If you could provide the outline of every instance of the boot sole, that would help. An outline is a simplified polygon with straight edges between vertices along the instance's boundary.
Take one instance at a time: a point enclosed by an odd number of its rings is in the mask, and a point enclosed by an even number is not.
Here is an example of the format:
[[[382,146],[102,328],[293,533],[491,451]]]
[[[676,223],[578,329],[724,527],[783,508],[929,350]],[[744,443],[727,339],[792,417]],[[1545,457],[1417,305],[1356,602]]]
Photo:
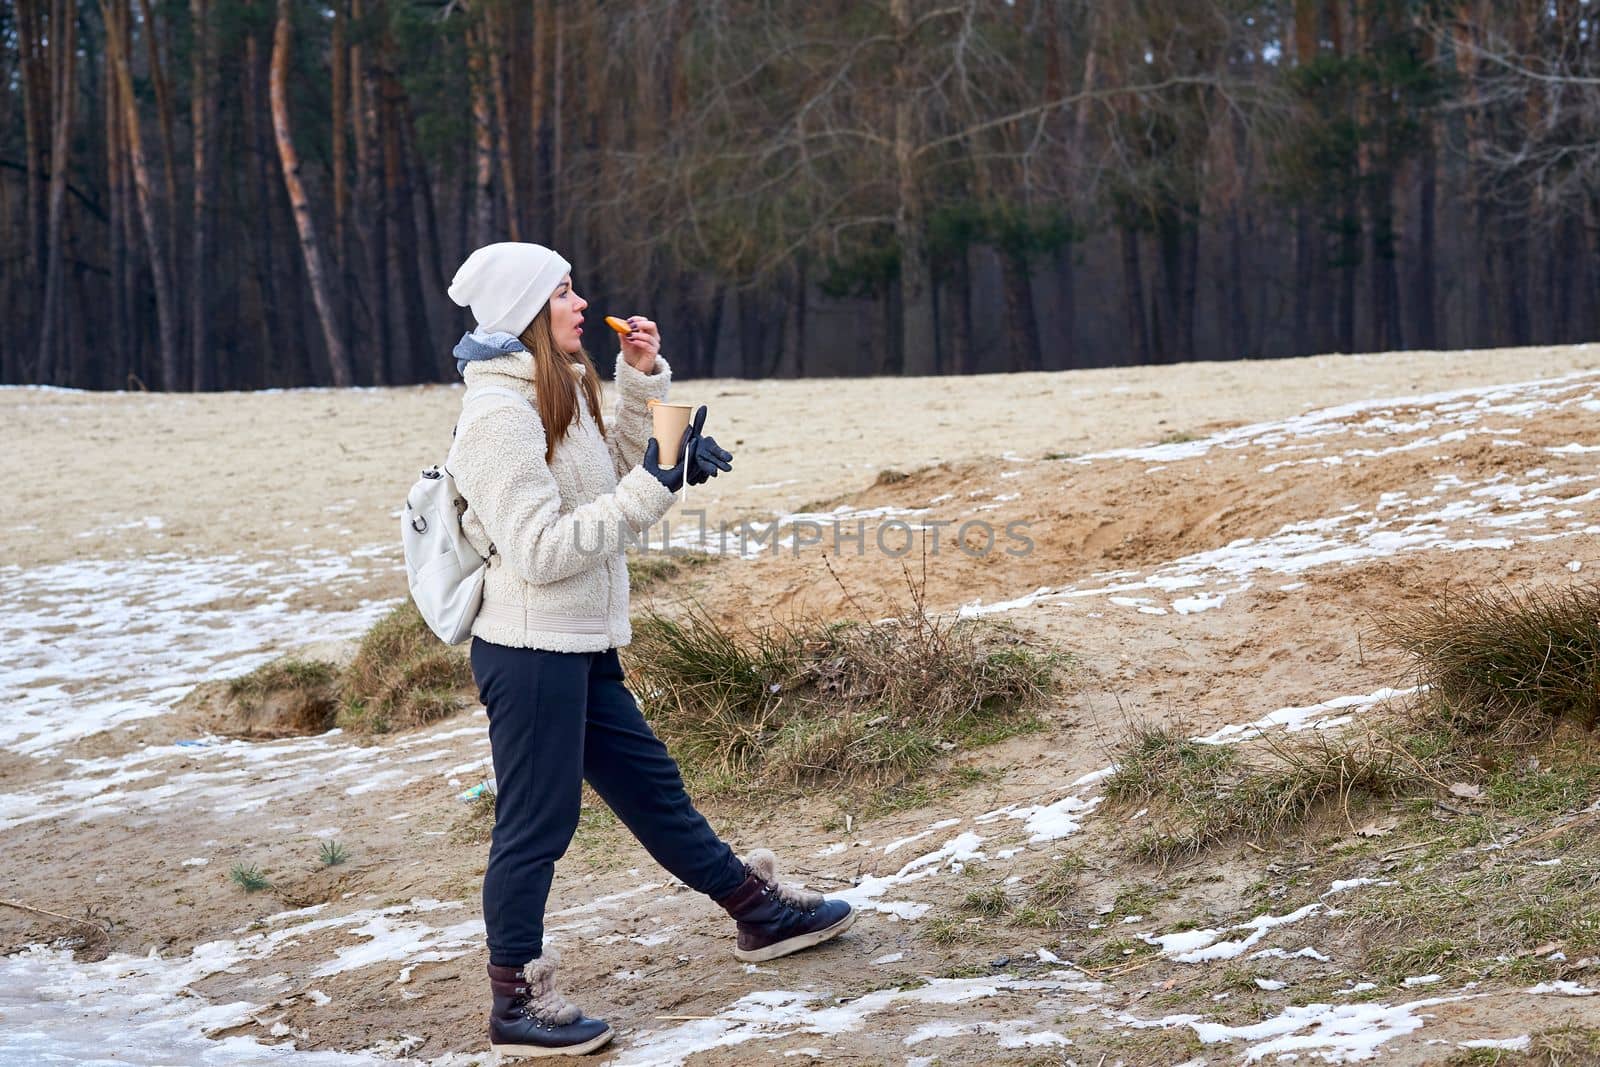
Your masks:
[[[605,1032],[586,1042],[574,1045],[561,1047],[548,1047],[533,1045],[505,1044],[491,1044],[491,1049],[495,1054],[497,1064],[520,1059],[562,1056],[572,1056],[585,1055],[598,1049],[610,1041],[615,1033],[609,1027]]]
[[[858,912],[853,908],[846,916],[831,926],[806,934],[796,936],[760,949],[752,950],[735,949],[736,958],[744,962],[759,963],[786,956],[827,941],[846,931],[855,922]]]

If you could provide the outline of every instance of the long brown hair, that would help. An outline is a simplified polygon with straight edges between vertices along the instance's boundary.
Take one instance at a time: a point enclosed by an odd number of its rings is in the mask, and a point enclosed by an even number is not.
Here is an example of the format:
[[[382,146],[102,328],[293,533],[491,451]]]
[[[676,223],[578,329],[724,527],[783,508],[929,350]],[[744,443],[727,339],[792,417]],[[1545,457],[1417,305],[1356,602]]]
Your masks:
[[[532,357],[537,408],[546,433],[547,442],[545,460],[550,463],[556,446],[564,437],[577,412],[577,395],[572,364],[579,363],[584,367],[581,383],[589,409],[602,436],[606,433],[601,409],[599,375],[587,353],[581,349],[575,357],[561,352],[554,341],[551,325],[550,307],[547,303],[518,337]]]

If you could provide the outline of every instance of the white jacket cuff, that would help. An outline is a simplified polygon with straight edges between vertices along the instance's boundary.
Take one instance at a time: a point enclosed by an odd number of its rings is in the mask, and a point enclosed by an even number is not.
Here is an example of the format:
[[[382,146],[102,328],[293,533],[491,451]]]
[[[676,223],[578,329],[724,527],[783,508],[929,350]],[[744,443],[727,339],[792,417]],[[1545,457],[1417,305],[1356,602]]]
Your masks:
[[[616,357],[615,380],[619,394],[625,405],[637,404],[642,406],[649,399],[666,400],[671,379],[671,368],[668,362],[658,353],[654,372],[646,376],[628,363],[620,350]]]
[[[665,487],[656,477],[639,465],[630,471],[618,483],[616,498],[625,518],[636,532],[642,532],[662,519],[675,501],[677,496]]]

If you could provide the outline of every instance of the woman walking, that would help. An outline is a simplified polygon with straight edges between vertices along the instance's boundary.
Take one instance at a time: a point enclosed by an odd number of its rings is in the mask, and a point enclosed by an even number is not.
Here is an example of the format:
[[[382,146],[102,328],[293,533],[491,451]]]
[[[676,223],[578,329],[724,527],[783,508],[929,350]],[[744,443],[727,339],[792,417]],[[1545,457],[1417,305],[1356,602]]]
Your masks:
[[[728,911],[737,924],[737,958],[748,961],[772,960],[829,939],[846,930],[856,915],[848,904],[778,883],[773,854],[757,849],[741,860],[713,831],[686,794],[677,765],[643,718],[625,681],[616,650],[631,640],[624,544],[663,518],[685,480],[694,485],[731,468],[732,455],[701,433],[703,407],[685,436],[676,466],[662,468],[646,401],[666,398],[671,375],[654,321],[634,316],[615,364],[617,405],[602,418],[599,377],[582,344],[585,302],[573,288],[568,261],[539,244],[497,243],[474,250],[455,275],[448,294],[459,306],[469,306],[478,324],[454,349],[467,389],[448,465],[467,503],[462,531],[489,562],[471,648],[471,668],[487,713],[497,788],[494,831],[482,892],[491,988],[490,1043],[499,1058],[583,1054],[603,1046],[613,1034],[606,1022],[584,1016],[555,986],[556,957],[543,949],[543,915],[554,869],[579,824],[581,782],[586,780],[663,868]]]

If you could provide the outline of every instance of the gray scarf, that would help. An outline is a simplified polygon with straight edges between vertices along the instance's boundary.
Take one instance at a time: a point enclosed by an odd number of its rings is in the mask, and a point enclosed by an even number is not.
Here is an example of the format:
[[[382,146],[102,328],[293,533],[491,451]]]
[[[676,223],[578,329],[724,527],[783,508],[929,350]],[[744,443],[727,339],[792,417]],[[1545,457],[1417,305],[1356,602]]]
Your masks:
[[[514,334],[500,332],[486,332],[475,328],[462,336],[452,351],[456,358],[458,374],[463,374],[468,362],[491,359],[518,352],[525,352],[526,348]]]

